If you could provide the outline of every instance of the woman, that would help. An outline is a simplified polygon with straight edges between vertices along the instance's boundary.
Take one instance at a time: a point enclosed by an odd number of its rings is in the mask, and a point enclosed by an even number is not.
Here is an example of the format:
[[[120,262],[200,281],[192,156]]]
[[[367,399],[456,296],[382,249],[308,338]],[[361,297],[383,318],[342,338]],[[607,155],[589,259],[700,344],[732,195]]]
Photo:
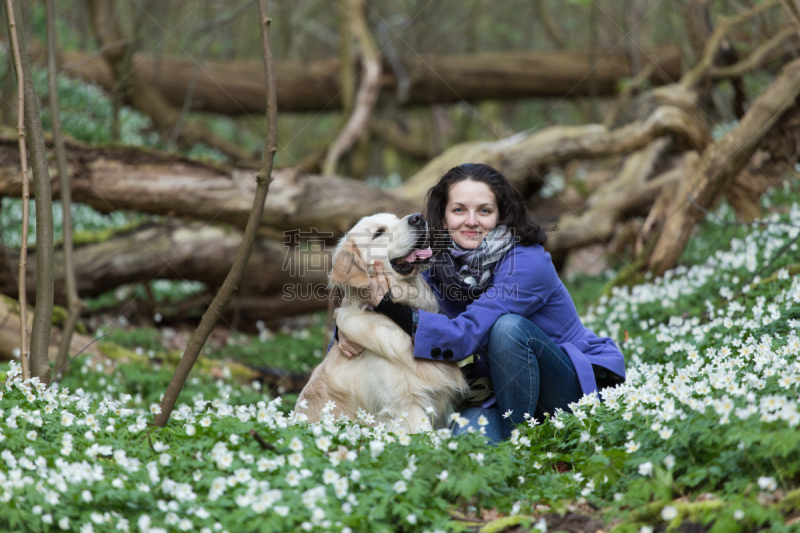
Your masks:
[[[370,283],[372,305],[407,331],[415,341],[415,358],[460,362],[474,393],[460,411],[473,427],[484,426],[492,443],[509,437],[514,425],[523,422],[527,413],[541,421],[544,414],[568,408],[568,404],[599,388],[624,381],[623,354],[609,337],[599,338],[581,323],[573,301],[556,272],[549,255],[545,250],[546,234],[534,220],[522,198],[502,174],[484,164],[464,164],[449,170],[427,194],[425,217],[434,233],[434,247],[439,252],[423,276],[439,301],[442,314],[434,314],[393,303],[388,295],[388,283],[379,264]],[[364,349],[350,342],[340,333],[340,348],[350,358]]]

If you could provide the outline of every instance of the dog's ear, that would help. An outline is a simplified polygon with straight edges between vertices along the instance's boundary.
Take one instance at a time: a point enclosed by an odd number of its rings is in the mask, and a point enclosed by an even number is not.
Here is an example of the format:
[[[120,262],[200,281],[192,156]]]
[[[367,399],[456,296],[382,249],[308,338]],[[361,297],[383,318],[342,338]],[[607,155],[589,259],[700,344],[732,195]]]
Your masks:
[[[333,259],[333,268],[330,278],[331,282],[338,285],[347,285],[359,288],[368,288],[370,280],[365,262],[361,253],[353,242],[348,241],[341,244],[335,253]]]

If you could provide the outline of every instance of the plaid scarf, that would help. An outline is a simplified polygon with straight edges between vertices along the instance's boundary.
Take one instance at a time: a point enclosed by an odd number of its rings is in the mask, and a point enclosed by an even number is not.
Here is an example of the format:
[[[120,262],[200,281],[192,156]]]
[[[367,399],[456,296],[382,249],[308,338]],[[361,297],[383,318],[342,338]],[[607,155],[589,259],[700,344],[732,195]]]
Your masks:
[[[480,296],[492,280],[493,268],[502,257],[515,242],[512,232],[504,225],[500,225],[487,234],[479,246],[474,249],[465,249],[451,241],[451,246],[437,255],[432,262],[431,277],[439,282],[447,297],[464,300],[474,300]]]

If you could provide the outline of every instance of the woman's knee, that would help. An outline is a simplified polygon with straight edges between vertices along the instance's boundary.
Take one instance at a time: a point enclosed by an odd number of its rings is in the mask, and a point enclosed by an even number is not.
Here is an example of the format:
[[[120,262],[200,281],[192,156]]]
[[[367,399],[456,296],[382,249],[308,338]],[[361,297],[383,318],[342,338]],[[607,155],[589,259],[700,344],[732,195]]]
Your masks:
[[[520,315],[514,314],[505,314],[498,318],[495,322],[490,331],[490,343],[493,338],[507,338],[513,336],[518,336],[527,329],[527,325],[532,325],[528,319]]]
[[[530,339],[537,338],[543,335],[543,332],[527,318],[516,314],[506,314],[497,319],[490,331],[489,336],[489,343],[505,342],[511,338],[524,346]]]
[[[496,360],[514,358],[515,355],[527,357],[527,353],[529,349],[529,341],[535,334],[532,328],[536,328],[527,318],[514,314],[506,314],[497,319],[490,331],[488,347],[491,359]]]

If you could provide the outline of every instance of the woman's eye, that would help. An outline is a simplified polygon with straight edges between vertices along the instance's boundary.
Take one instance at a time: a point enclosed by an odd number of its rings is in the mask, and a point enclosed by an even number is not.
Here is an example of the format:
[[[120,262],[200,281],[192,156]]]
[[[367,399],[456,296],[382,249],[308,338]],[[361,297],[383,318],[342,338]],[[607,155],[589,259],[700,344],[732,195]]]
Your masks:
[[[460,208],[456,208],[452,211],[455,213],[457,213],[462,211],[464,210]]]

